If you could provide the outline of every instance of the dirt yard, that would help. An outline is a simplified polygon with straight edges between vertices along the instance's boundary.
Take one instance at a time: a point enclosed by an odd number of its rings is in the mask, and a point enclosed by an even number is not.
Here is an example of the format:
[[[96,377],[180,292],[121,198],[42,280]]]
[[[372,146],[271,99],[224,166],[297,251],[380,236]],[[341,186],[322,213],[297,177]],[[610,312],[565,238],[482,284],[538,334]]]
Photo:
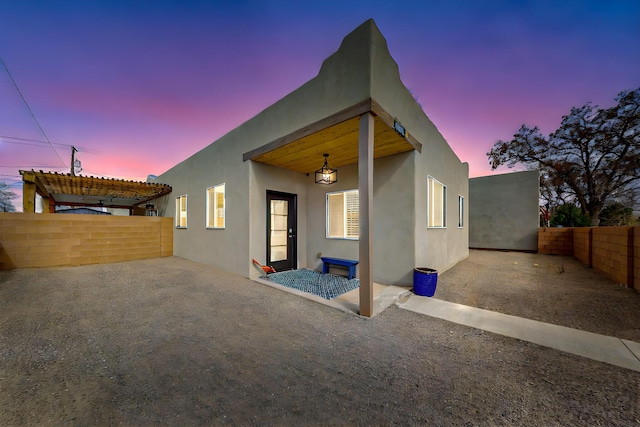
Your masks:
[[[640,425],[640,373],[409,312],[393,306],[372,319],[361,318],[209,267],[174,258],[72,268],[0,271],[0,426],[170,425],[437,425],[442,426],[555,425],[624,426]],[[500,303],[499,310],[513,314],[539,312],[532,298],[522,301],[522,292],[510,292],[501,300],[478,287],[478,281],[495,282],[492,263],[505,261],[504,281],[521,288],[531,281],[560,288],[557,278],[578,283],[595,272],[565,262],[563,274],[551,267],[558,259],[534,263],[529,254],[473,253],[469,259],[441,276],[438,293],[449,298],[470,288],[476,306]],[[599,304],[587,312],[573,313],[571,304],[584,289],[572,284],[562,300],[552,297],[555,308],[544,307],[537,319],[572,321],[570,326],[620,331],[610,311],[601,316]],[[597,275],[602,291],[586,289],[600,298],[621,293],[619,312],[639,309],[638,295]],[[527,288],[526,294],[538,300],[550,294]],[[624,334],[633,334],[634,326],[626,323]]]
[[[600,272],[587,268],[574,258],[570,257],[511,252],[501,252],[472,250],[468,259],[442,275],[434,297],[448,301],[554,324],[640,342],[640,293],[623,285],[613,282]]]

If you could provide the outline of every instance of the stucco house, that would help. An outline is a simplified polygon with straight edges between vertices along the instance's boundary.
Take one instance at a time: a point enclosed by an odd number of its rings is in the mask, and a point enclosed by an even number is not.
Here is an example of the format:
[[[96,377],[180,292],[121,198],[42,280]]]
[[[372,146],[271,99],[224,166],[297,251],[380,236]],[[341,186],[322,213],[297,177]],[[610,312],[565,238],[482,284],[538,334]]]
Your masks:
[[[401,81],[397,65],[390,55],[386,41],[373,20],[368,20],[346,36],[338,50],[325,60],[317,76],[221,138],[159,176],[156,181],[171,185],[173,192],[159,208],[160,215],[175,217],[174,255],[255,279],[261,274],[250,261],[255,258],[278,269],[295,268],[321,269],[320,255],[357,260],[360,283],[360,314],[372,316],[372,282],[411,286],[414,267],[429,267],[444,271],[468,256],[468,164],[462,163]],[[330,173],[316,173],[327,159],[329,168],[337,169],[337,182],[326,185]]]

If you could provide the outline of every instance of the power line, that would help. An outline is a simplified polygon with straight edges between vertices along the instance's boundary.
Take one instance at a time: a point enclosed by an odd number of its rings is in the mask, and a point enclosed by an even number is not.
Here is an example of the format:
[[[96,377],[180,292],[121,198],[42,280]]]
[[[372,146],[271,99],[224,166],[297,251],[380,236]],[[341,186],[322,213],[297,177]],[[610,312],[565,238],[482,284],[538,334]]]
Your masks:
[[[5,143],[12,144],[32,146],[39,147],[50,148],[47,144],[52,144],[61,147],[75,147],[76,151],[85,153],[96,154],[100,152],[96,150],[87,149],[76,145],[59,143],[55,142],[50,142],[34,139],[0,135],[0,139]]]
[[[46,134],[44,130],[38,121],[36,117],[19,88],[2,57],[0,57],[0,61],[4,67],[12,82],[32,117],[34,121],[40,130],[44,137],[58,157],[63,165],[63,166],[67,167],[64,161],[53,145],[50,141]]]
[[[47,168],[60,169],[62,168],[58,166],[46,165],[4,165],[0,164],[0,168]]]

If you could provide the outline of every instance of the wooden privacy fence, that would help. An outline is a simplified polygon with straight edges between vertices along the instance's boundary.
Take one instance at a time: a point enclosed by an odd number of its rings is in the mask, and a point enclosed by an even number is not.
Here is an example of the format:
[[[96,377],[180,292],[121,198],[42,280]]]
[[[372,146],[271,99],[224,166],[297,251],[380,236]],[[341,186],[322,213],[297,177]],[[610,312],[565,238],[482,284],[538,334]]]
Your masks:
[[[74,214],[0,213],[0,270],[18,268],[39,267],[74,266],[90,264],[108,263],[169,256],[173,255],[173,219],[168,217],[87,215]]]
[[[615,281],[640,290],[640,226],[632,227],[591,227],[569,228],[540,228],[538,235],[538,252],[544,254],[574,256],[583,263],[604,273]]]

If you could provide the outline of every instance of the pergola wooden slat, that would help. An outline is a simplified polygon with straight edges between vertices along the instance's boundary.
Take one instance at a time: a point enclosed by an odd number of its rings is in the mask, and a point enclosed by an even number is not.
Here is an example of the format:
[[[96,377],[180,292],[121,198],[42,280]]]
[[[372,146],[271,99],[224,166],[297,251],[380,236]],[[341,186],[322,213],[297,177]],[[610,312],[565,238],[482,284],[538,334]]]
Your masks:
[[[20,170],[23,180],[23,212],[35,212],[35,193],[47,200],[49,207],[49,212],[55,212],[55,206],[94,206],[131,209],[138,205],[143,204],[172,192],[171,186],[165,184],[133,181],[110,178],[76,175],[53,172],[31,171]]]

